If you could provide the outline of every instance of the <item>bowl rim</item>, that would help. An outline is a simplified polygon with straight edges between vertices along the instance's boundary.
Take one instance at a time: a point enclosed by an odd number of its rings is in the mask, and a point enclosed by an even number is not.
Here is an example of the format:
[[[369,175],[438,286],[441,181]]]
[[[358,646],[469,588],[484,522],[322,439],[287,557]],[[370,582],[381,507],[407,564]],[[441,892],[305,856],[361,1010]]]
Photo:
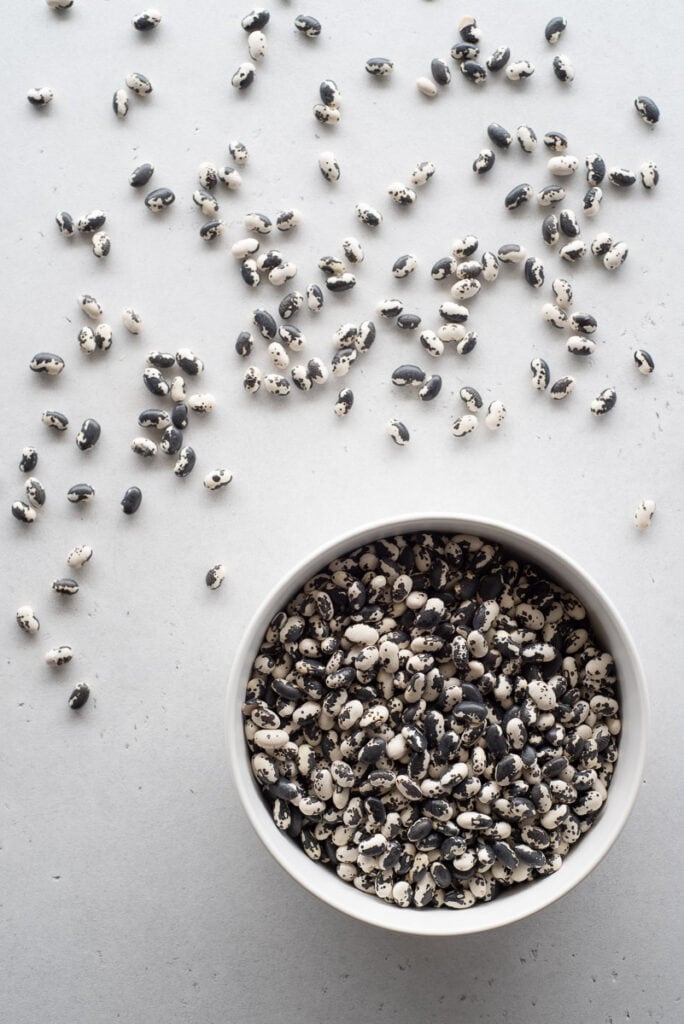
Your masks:
[[[646,755],[649,713],[645,675],[635,644],[618,610],[597,582],[569,555],[529,531],[499,520],[468,513],[434,513],[400,515],[377,519],[336,535],[300,560],[271,587],[251,617],[233,657],[226,692],[224,710],[224,734],[232,776],[242,806],[259,839],[278,863],[305,889],[336,910],[359,921],[399,933],[439,937],[474,934],[517,922],[553,904],[580,883],[605,857],[624,828],[640,789]],[[580,842],[587,854],[582,865],[576,857],[574,871],[566,871],[565,882],[561,877],[574,848],[559,871],[507,893],[503,897],[457,912],[438,912],[440,908],[400,908],[368,896],[326,869],[311,871],[312,862],[295,842],[276,829],[249,768],[249,758],[239,710],[249,667],[268,621],[311,575],[349,550],[385,537],[418,532],[437,532],[474,535],[489,539],[538,564],[569,589],[583,589],[592,596],[588,603],[582,595],[594,632],[601,633],[607,625],[624,648],[623,665],[631,669],[630,705],[634,705],[633,717],[640,726],[630,738],[630,762],[622,768],[622,758],[617,762],[622,794],[621,808],[612,805],[609,822],[603,814]],[[562,577],[566,570],[576,578],[571,586]]]

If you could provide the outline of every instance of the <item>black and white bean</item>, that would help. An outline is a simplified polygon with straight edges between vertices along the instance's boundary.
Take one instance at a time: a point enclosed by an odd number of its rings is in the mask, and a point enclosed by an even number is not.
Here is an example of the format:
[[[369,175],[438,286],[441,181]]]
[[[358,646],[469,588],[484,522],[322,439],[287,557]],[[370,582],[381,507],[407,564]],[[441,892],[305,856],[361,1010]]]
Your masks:
[[[37,517],[37,511],[29,504],[21,500],[15,500],[11,506],[11,512],[14,518],[25,523],[31,523],[35,521]]]
[[[52,590],[56,593],[62,595],[72,596],[78,593],[80,588],[78,581],[71,578],[58,578],[52,581]]]
[[[117,118],[121,119],[125,119],[129,111],[129,96],[126,90],[121,87],[114,92],[112,99],[112,107]]]
[[[139,72],[131,72],[126,77],[125,82],[126,86],[138,95],[145,96],[149,94],[153,91],[153,87],[149,79],[143,74]]]
[[[38,463],[38,452],[36,448],[32,446],[25,446],[22,449],[19,465],[19,470],[24,473],[30,473],[35,469]]]
[[[564,83],[571,83],[575,76],[574,67],[569,57],[564,54],[559,54],[553,57],[552,65],[554,73],[557,79]]]
[[[492,72],[497,72],[503,69],[510,59],[510,48],[506,46],[498,46],[492,53],[486,62],[487,69]]]
[[[50,376],[54,376],[58,375],[64,370],[65,362],[62,357],[54,353],[44,352],[40,352],[33,356],[29,365],[31,370],[38,373],[44,373]]]
[[[336,402],[333,409],[334,413],[339,417],[346,416],[352,408],[354,401],[354,396],[352,390],[348,388],[343,388],[339,391]]]
[[[575,385],[575,379],[571,376],[563,376],[555,381],[551,386],[549,392],[552,399],[559,400],[565,399],[574,389]]]
[[[250,61],[245,61],[240,64],[231,77],[231,84],[236,90],[241,91],[248,89],[254,83],[256,69],[255,65]]]
[[[132,20],[133,27],[139,31],[145,32],[150,31],[158,27],[161,21],[161,13],[156,9],[149,8],[135,16]]]
[[[659,181],[660,176],[658,168],[653,161],[646,161],[639,166],[639,173],[643,187],[650,190],[656,187]]]
[[[208,570],[205,577],[205,582],[207,587],[212,590],[215,590],[220,588],[227,574],[227,567],[222,563],[217,563]]]
[[[597,397],[593,399],[590,405],[590,411],[594,416],[601,417],[613,409],[617,401],[617,394],[615,388],[609,387],[602,390]]]
[[[88,700],[90,695],[90,688],[85,682],[81,682],[72,690],[67,702],[69,707],[73,710],[78,710],[83,707]]]
[[[552,45],[556,44],[567,27],[567,21],[565,17],[561,16],[555,16],[549,20],[545,28],[545,35],[546,41]]]
[[[637,112],[643,121],[649,125],[654,125],[660,120],[660,112],[658,107],[654,100],[644,95],[638,95],[634,101],[634,105]]]
[[[120,503],[124,514],[129,515],[135,514],[139,509],[142,502],[142,491],[136,486],[129,486],[126,490]]]
[[[143,326],[142,318],[138,312],[131,307],[127,307],[122,312],[122,321],[127,331],[132,334],[136,335],[142,332]],[[95,318],[99,318],[102,314],[101,309]]]
[[[473,171],[479,175],[484,174],[491,170],[495,162],[495,154],[493,150],[486,148],[480,151],[473,162],[472,167]]]
[[[43,423],[47,426],[58,431],[66,431],[69,424],[69,420],[65,414],[56,410],[45,410],[42,414],[41,418]]]
[[[144,202],[148,210],[153,213],[159,213],[171,206],[175,200],[175,193],[169,188],[163,186],[153,190],[146,195]]]
[[[612,167],[607,171],[607,180],[614,186],[620,188],[627,188],[632,186],[636,183],[637,177],[635,173],[628,168]]]
[[[26,495],[32,508],[36,509],[41,508],[45,504],[46,496],[45,488],[39,480],[35,477],[31,477],[26,480],[25,487]]]
[[[531,360],[530,367],[532,374],[532,386],[537,390],[544,391],[548,388],[550,381],[550,370],[548,365],[544,359],[540,357],[536,357]]]
[[[396,418],[391,418],[386,425],[386,432],[391,439],[399,446],[405,446],[410,441],[410,434],[408,429],[403,422]]]
[[[87,545],[78,545],[71,550],[67,556],[66,563],[70,568],[81,568],[93,557],[93,550],[91,546]]]
[[[95,498],[95,491],[93,487],[86,483],[79,483],[70,487],[67,493],[67,499],[72,503],[89,503]]]
[[[523,152],[530,154],[536,150],[537,142],[537,136],[534,130],[529,125],[523,124],[516,129],[516,138]]]
[[[63,237],[70,238],[74,236],[76,230],[74,220],[71,214],[67,211],[62,211],[56,215],[55,219],[60,233]]]
[[[649,375],[654,372],[655,365],[652,356],[645,350],[640,348],[635,350],[633,356],[635,362],[640,373],[645,375]]]
[[[18,625],[23,631],[33,635],[39,631],[40,627],[40,623],[34,612],[33,608],[28,605],[22,605],[17,609],[16,616],[16,620]]]
[[[49,87],[44,86],[40,87],[35,87],[30,89],[27,94],[27,101],[33,106],[41,108],[46,106],[51,103],[54,97],[54,91]]]
[[[134,168],[129,177],[129,185],[134,188],[138,188],[142,187],[148,183],[153,175],[154,171],[154,165],[148,162],[146,162]]]
[[[656,509],[656,502],[652,499],[645,499],[638,506],[634,514],[634,522],[637,529],[644,530],[650,526]]]
[[[549,158],[547,166],[548,172],[556,176],[568,176],[572,174],[576,171],[579,164],[578,160],[575,156],[565,153]]]
[[[518,81],[526,79],[532,76],[535,71],[535,67],[533,63],[527,60],[522,59],[510,62],[506,68],[505,73],[509,81]]]
[[[47,651],[44,657],[46,664],[52,667],[60,667],[70,662],[73,657],[73,650],[71,646],[67,645],[62,645],[56,648],[53,648]]]
[[[186,445],[180,449],[174,468],[174,474],[180,478],[186,478],[192,471],[196,463],[196,453],[192,447]]]

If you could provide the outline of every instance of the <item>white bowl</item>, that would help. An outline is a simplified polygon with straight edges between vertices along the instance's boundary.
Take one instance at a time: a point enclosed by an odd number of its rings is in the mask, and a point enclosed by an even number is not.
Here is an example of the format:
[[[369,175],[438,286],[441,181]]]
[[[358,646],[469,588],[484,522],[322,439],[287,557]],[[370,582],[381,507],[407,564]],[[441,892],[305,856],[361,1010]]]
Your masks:
[[[226,715],[226,737],[229,757],[241,802],[256,832],[270,853],[302,886],[334,908],[357,919],[392,931],[431,936],[463,935],[483,931],[520,920],[553,903],[584,879],[609,851],[626,822],[641,784],[648,728],[648,712],[645,682],[637,651],[615,607],[595,582],[572,560],[553,547],[527,533],[495,521],[466,515],[410,517],[377,522],[343,535],[319,549],[292,570],[266,598],[249,625],[233,663],[227,692]],[[294,840],[277,829],[252,773],[240,709],[253,661],[270,620],[312,575],[334,559],[359,546],[387,536],[419,531],[474,534],[498,543],[515,554],[538,564],[579,598],[586,607],[597,638],[614,655],[618,675],[622,725],[620,749],[607,800],[595,824],[570,851],[557,872],[505,892],[488,903],[478,903],[465,910],[399,908],[363,892],[338,878],[330,868],[312,862]]]

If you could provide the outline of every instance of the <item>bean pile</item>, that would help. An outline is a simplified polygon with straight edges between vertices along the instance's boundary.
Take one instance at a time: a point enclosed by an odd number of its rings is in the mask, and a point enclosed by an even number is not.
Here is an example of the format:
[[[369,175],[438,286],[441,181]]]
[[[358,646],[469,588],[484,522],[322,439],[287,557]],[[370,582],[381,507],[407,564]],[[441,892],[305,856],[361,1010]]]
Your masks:
[[[557,871],[567,853],[595,821],[605,800],[618,754],[620,721],[614,658],[598,644],[582,603],[536,565],[521,561],[499,545],[475,536],[418,533],[385,538],[336,559],[313,576],[272,620],[256,654],[242,709],[252,769],[277,827],[301,845],[306,854],[361,890],[398,906],[464,908],[490,900],[511,887]]]

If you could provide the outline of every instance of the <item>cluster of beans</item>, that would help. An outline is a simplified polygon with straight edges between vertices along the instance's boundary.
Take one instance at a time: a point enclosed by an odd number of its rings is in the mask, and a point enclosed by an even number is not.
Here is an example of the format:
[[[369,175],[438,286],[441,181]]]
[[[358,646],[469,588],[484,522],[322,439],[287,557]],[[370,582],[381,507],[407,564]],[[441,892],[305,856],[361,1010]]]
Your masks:
[[[434,330],[423,326],[419,314],[405,310],[401,298],[381,299],[376,314],[402,331],[415,332],[423,353],[437,359],[448,349],[463,357],[473,350],[479,337],[468,323],[470,301],[497,278],[503,265],[519,265],[526,283],[537,290],[546,282],[543,262],[511,241],[476,256],[479,240],[469,235],[454,241],[451,254],[436,259],[429,274],[433,280],[447,282],[451,295],[437,308],[441,324]],[[249,366],[242,381],[246,392],[287,396],[293,386],[303,392],[348,374],[359,356],[370,351],[377,333],[373,319],[341,324],[332,337],[335,352],[330,360],[315,356],[290,367],[290,353],[301,351],[307,339],[292,319],[304,308],[313,316],[324,307],[324,290],[313,282],[303,292],[289,291],[278,304],[279,324],[267,308],[253,310],[253,325],[264,338],[274,372],[264,374],[257,365]],[[213,396],[199,393],[187,396],[184,376],[167,379],[163,372],[176,365],[189,376],[199,372],[203,361],[183,349],[178,353],[150,352],[142,381],[155,397],[172,400],[173,409],[147,409],[139,416],[139,426],[161,431],[159,444],[148,436],[135,437],[130,446],[141,458],[152,458],[158,451],[177,456],[173,470],[179,478],[189,475],[196,462],[194,450],[182,442],[190,411],[205,414],[215,406]],[[581,237],[578,217],[569,207],[555,209],[566,200],[566,189],[556,182],[535,189],[526,181],[507,190],[503,206],[513,212],[535,198],[545,212],[540,233],[545,246],[558,249],[560,257],[571,264],[590,251],[607,271],[617,270],[628,256],[627,244],[601,230],[588,245]],[[266,280],[277,289],[297,275],[297,265],[276,249],[260,252],[260,239],[275,227],[285,233],[301,222],[300,210],[284,209],[273,218],[255,211],[244,216],[245,237],[231,245],[243,280],[252,289]],[[473,17],[464,17],[458,26],[460,38],[449,55],[466,82],[479,86],[501,70],[512,83],[531,77],[535,69],[530,60],[512,59],[508,46],[498,46],[486,61],[479,62],[482,33]],[[220,183],[235,192],[243,183],[239,168],[249,160],[246,145],[234,140],[228,146],[233,164],[221,167],[205,161],[199,168],[199,186],[191,197],[206,219],[199,232],[206,241],[218,240],[224,229],[214,191]],[[543,304],[542,317],[554,328],[570,330],[565,348],[578,357],[595,353],[596,316],[570,312],[573,285],[562,277],[552,283],[552,301]],[[630,188],[638,179],[649,192],[659,183],[659,170],[653,161],[644,162],[637,173],[618,166],[609,168],[597,152],[585,157],[587,188],[581,200],[581,213],[591,219],[602,209],[604,177],[616,189]],[[350,236],[341,242],[341,255],[322,256],[319,261],[326,291],[333,295],[353,289],[364,252],[359,240]],[[269,11],[259,7],[242,18],[250,62],[242,63],[231,80],[236,89],[246,89],[254,80],[255,64],[266,57]],[[104,212],[96,209],[76,219],[65,210],[56,215],[58,229],[66,239],[89,238],[96,258],[104,259],[112,249]],[[515,139],[524,154],[534,154],[538,139],[533,127],[523,124],[514,133],[494,122],[486,130],[491,148],[482,149],[473,163],[474,173],[490,174],[496,162],[495,150],[509,150]],[[114,335],[93,295],[79,297],[80,309],[98,324],[79,329],[79,347],[86,356],[109,352]],[[390,380],[430,402],[442,391],[442,377],[410,362],[397,367]],[[546,170],[551,177],[571,180],[581,162],[569,153],[566,136],[554,130],[543,135],[543,144],[551,154]],[[410,206],[437,169],[431,161],[422,161],[404,181],[395,181],[386,188],[391,204]],[[573,376],[553,379],[547,362],[538,356],[530,363],[533,387],[557,400],[566,398],[576,388]],[[319,84],[320,101],[313,110],[317,123],[333,128],[340,123],[341,92],[336,82],[327,78]],[[476,430],[483,401],[475,387],[463,386],[459,393],[467,411],[452,421],[452,434],[459,439]],[[128,112],[132,93],[143,98],[153,92],[152,82],[142,72],[131,72],[113,98],[114,113],[123,120]],[[25,485],[26,498],[14,501],[11,514],[24,523],[34,522],[46,499],[41,482],[32,476]],[[417,87],[430,98],[451,84],[450,62],[437,56],[430,63],[432,79],[420,78]],[[31,371],[57,377],[66,363],[57,353],[39,352],[30,360]],[[353,209],[359,223],[372,231],[383,224],[383,211],[363,199]],[[373,80],[395,77],[395,61],[387,56],[366,58],[365,70]],[[147,193],[144,202],[151,213],[159,213],[175,202],[175,193],[165,185]],[[332,150],[318,154],[319,171],[331,186],[340,181],[342,170]],[[75,443],[84,452],[97,445],[100,423],[89,417],[78,432]],[[600,418],[615,406],[618,394],[609,386],[590,402],[590,412]],[[390,271],[396,281],[417,271],[418,259],[410,252],[397,256]],[[504,423],[506,408],[500,398],[493,398],[483,418],[486,426],[494,432]],[[661,117],[656,103],[645,95],[633,101],[638,115],[650,127]],[[131,20],[136,31],[151,32],[161,24],[160,12],[149,8]],[[294,28],[312,41],[321,34],[321,23],[308,14],[295,17]],[[148,161],[134,168],[128,182],[136,190],[149,184],[155,167]],[[569,57],[555,55],[552,66],[558,80],[571,84],[575,73]],[[347,416],[355,401],[351,387],[342,387],[332,408],[337,416]],[[50,86],[31,88],[27,97],[32,106],[45,109],[55,96]],[[395,416],[385,426],[390,437],[401,446],[410,440],[408,427]],[[96,490],[88,483],[76,483],[66,493],[73,503],[92,501]],[[656,504],[648,498],[634,512],[635,525],[642,530],[650,524]],[[142,502],[141,488],[130,486],[121,502],[125,514],[135,514]],[[60,410],[46,409],[42,421],[53,430],[68,430],[68,417]],[[233,479],[229,470],[217,469],[204,476],[205,488],[220,489]],[[545,39],[554,46],[567,26],[564,17],[554,17],[545,28]],[[633,353],[639,373],[652,374],[655,360],[641,347]],[[129,308],[121,315],[125,328],[136,335],[143,328],[138,312]],[[251,353],[254,341],[249,330],[239,333],[235,348],[243,358]],[[206,573],[206,585],[215,590],[227,574],[220,562]],[[70,580],[56,580],[55,591],[74,594],[79,586]],[[56,13],[68,11],[74,0],[46,0]],[[21,459],[28,473],[33,455]]]
[[[565,855],[595,821],[606,798],[618,752],[620,723],[615,666],[611,655],[598,644],[582,603],[536,565],[522,561],[501,546],[474,536],[420,533],[386,538],[354,550],[318,571],[271,621],[255,657],[242,708],[252,770],[277,826],[299,844],[310,858],[332,868],[342,880],[397,906],[462,908],[490,900],[512,886],[559,870]]]

